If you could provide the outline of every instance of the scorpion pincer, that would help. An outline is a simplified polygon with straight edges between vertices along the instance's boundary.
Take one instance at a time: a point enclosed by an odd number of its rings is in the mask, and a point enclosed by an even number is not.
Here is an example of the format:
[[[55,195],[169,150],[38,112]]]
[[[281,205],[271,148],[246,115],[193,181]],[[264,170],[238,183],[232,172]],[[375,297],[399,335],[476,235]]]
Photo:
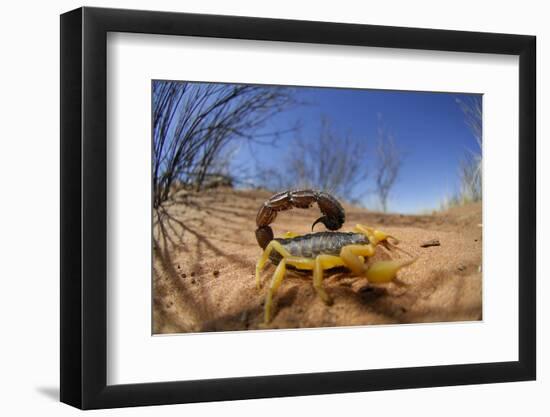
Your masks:
[[[260,273],[268,261],[277,266],[273,275],[266,297],[264,309],[264,320],[266,324],[270,322],[273,299],[285,276],[287,266],[298,270],[313,271],[313,285],[320,298],[328,305],[332,304],[332,299],[323,287],[323,271],[343,267],[349,269],[354,275],[366,277],[371,283],[387,283],[392,281],[400,269],[417,260],[403,250],[396,247],[397,239],[381,231],[359,224],[355,226],[352,232],[336,232],[345,222],[345,212],[341,204],[332,196],[325,192],[310,190],[293,190],[275,194],[260,206],[256,220],[257,224],[256,237],[259,244],[264,250],[256,266],[256,285],[260,289]],[[274,221],[279,211],[288,210],[294,207],[301,208],[309,208],[316,202],[323,216],[313,222],[312,229],[318,223],[322,223],[332,232],[321,232],[299,235],[289,232],[282,238],[274,238],[270,224]],[[367,259],[374,256],[377,245],[383,246],[387,250],[398,249],[410,256],[408,259],[381,261],[370,264]]]

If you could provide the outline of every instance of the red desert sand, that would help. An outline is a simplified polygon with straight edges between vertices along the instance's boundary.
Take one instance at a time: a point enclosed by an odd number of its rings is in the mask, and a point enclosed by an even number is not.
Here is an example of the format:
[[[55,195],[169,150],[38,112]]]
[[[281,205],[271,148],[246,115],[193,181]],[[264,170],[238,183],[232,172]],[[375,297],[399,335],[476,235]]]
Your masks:
[[[363,208],[346,205],[346,222],[341,230],[348,231],[357,223],[373,226],[400,239],[400,247],[419,257],[416,262],[400,271],[396,280],[389,284],[379,285],[369,284],[366,279],[343,272],[325,275],[325,288],[334,300],[334,305],[326,306],[314,291],[310,273],[289,272],[275,297],[272,321],[266,327],[263,323],[263,308],[266,288],[275,269],[271,265],[262,272],[262,290],[256,290],[254,274],[256,261],[262,252],[255,239],[255,219],[258,208],[272,194],[265,191],[240,191],[227,188],[220,188],[198,193],[180,192],[161,209],[162,223],[154,214],[153,319],[154,334],[217,331],[249,330],[271,328],[295,328],[482,320],[482,210],[480,202],[429,215],[403,215],[372,212]],[[280,213],[272,226],[276,237],[288,231],[309,233],[312,222],[320,215],[315,205],[308,210],[296,209]],[[388,255],[380,248],[374,258],[387,259]],[[316,231],[324,231],[324,225],[316,225]]]

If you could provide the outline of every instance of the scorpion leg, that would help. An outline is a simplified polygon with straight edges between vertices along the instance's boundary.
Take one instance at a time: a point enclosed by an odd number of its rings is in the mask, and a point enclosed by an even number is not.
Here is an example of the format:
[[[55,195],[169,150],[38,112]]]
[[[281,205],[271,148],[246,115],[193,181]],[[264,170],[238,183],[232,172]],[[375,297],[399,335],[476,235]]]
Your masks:
[[[271,313],[273,298],[274,294],[280,286],[283,280],[286,273],[286,260],[283,258],[279,263],[273,275],[270,287],[266,295],[264,313],[264,321],[266,324],[270,322],[271,317]]]
[[[264,311],[264,323],[267,324],[271,319],[271,313],[273,302],[273,298],[276,292],[279,288],[286,274],[286,265],[290,265],[298,269],[309,270],[314,269],[314,260],[307,258],[293,257],[291,256],[287,258],[285,256],[279,263],[273,275],[270,287],[266,295]]]
[[[331,255],[318,255],[315,259],[296,257],[291,256],[283,258],[277,267],[273,276],[270,287],[266,296],[265,305],[265,323],[269,322],[271,318],[271,313],[273,302],[273,297],[283,281],[286,271],[286,266],[289,265],[302,270],[313,270],[313,281],[315,290],[324,303],[331,305],[333,301],[331,297],[326,292],[323,285],[323,271],[329,269],[346,265],[340,257]]]
[[[269,259],[272,250],[274,250],[280,254],[283,258],[287,258],[291,256],[289,252],[276,240],[272,240],[267,246],[264,250],[262,255],[258,261],[256,267],[256,286],[259,290],[260,286],[260,273]]]
[[[312,270],[313,268],[312,260],[308,258],[295,257],[290,254],[278,241],[272,240],[265,249],[262,255],[258,261],[256,267],[256,285],[259,290],[260,288],[260,272],[265,266],[267,262],[272,251],[274,250],[280,254],[282,258],[286,259],[287,263],[288,264],[302,270]]]
[[[344,264],[341,258],[331,255],[318,255],[315,259],[315,265],[313,275],[313,281],[314,287],[317,293],[320,297],[326,304],[331,305],[333,301],[332,299],[326,292],[323,285],[323,273],[324,269],[330,269],[339,266],[343,266]]]

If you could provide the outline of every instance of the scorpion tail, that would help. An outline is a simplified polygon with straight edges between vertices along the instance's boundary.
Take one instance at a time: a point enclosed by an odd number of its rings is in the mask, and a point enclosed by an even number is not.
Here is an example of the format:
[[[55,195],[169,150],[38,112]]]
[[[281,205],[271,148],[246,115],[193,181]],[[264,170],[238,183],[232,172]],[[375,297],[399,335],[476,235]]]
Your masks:
[[[272,229],[268,226],[262,226],[257,229],[255,233],[257,241],[259,245],[262,249],[265,249],[269,243],[273,240],[274,236]]]

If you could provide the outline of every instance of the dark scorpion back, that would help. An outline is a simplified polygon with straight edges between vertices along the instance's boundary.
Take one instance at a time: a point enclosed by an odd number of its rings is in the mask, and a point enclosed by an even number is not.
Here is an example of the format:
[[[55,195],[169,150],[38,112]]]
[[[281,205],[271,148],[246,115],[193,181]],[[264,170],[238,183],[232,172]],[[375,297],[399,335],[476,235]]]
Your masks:
[[[292,256],[310,258],[314,258],[322,254],[338,256],[342,247],[353,244],[360,244],[364,245],[369,243],[368,238],[362,234],[349,232],[318,232],[300,236],[293,238],[279,238],[273,239],[280,243]],[[270,255],[270,259],[273,264],[278,264],[281,259],[281,255],[273,250]]]

